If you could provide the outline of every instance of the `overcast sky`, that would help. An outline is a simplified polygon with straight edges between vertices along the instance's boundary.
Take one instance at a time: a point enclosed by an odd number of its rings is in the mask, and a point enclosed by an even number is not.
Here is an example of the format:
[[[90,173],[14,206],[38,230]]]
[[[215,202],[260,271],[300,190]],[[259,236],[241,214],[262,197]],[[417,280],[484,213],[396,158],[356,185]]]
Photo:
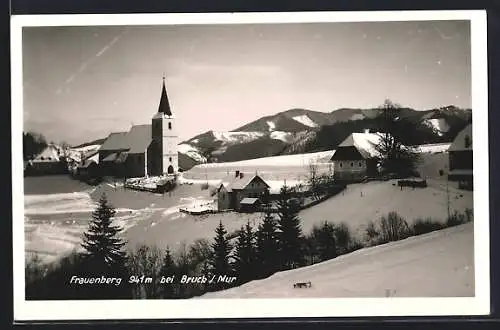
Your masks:
[[[128,130],[132,124],[150,123],[152,116],[157,112],[161,90],[162,75],[166,74],[167,89],[173,113],[178,117],[179,137],[183,140],[209,130],[222,131],[231,130],[260,117],[298,107],[327,112],[342,107],[376,107],[388,98],[403,105],[419,109],[426,109],[453,104],[462,107],[471,107],[470,48],[470,26],[468,22],[454,21],[433,22],[395,22],[190,26],[111,27],[33,27],[23,29],[24,116],[25,130],[36,130],[51,140],[76,144],[106,136],[111,132]]]

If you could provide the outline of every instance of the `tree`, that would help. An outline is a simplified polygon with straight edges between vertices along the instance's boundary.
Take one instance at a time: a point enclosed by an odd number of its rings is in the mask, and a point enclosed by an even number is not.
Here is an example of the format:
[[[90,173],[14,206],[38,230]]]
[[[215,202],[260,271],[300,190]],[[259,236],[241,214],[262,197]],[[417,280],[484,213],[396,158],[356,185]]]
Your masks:
[[[237,240],[235,254],[234,258],[235,262],[234,267],[239,284],[241,284],[255,278],[256,268],[256,257],[255,234],[253,231],[249,221],[248,221],[246,225],[242,227],[239,233]]]
[[[167,247],[164,254],[162,266],[160,272],[160,276],[167,277],[171,276],[176,274],[176,266],[170,250],[168,246]],[[159,293],[160,293],[160,297],[165,299],[174,298],[174,290],[173,283],[164,283],[160,284],[160,288]]]
[[[42,151],[48,146],[47,142],[44,136],[40,134],[32,132],[23,132],[23,160],[27,160],[31,159]]]
[[[336,257],[336,250],[335,229],[334,225],[326,221],[325,221],[321,227],[316,230],[313,230],[313,237],[316,244],[317,252],[320,259],[322,261],[328,260]]]
[[[84,249],[85,268],[92,274],[101,274],[105,276],[120,277],[127,279],[126,274],[127,274],[126,267],[127,256],[123,248],[126,243],[119,236],[123,228],[113,224],[113,219],[116,212],[114,208],[109,204],[105,194],[100,197],[97,209],[92,214],[92,219],[89,225],[88,231],[84,233],[83,242],[81,245]],[[105,284],[105,289],[101,288],[96,289],[105,295],[110,294],[108,289],[113,287]],[[113,295],[118,294],[116,290],[111,290]],[[98,297],[101,293],[97,293]]]
[[[215,231],[216,235],[212,246],[211,269],[212,273],[217,277],[220,275],[225,275],[230,276],[232,269],[230,260],[232,247],[227,237],[227,232],[221,221]],[[221,283],[215,283],[214,289],[220,289],[225,286]]]
[[[298,216],[299,208],[298,202],[292,198],[292,189],[291,189],[285,185],[281,189],[278,204],[278,236],[280,260],[280,264],[283,269],[290,269],[301,265],[304,263],[303,242],[304,238],[301,227],[300,220]]]
[[[415,125],[402,117],[401,106],[386,99],[384,103],[381,107],[382,112],[378,119],[381,121],[382,131],[380,141],[375,148],[380,154],[380,164],[383,173],[390,174],[394,174],[402,176],[407,176],[415,173],[416,167],[419,157],[416,147],[410,145],[412,133],[415,129]]]
[[[163,262],[160,249],[155,246],[144,245],[141,245],[135,250],[129,253],[128,258],[127,267],[134,276],[133,291],[134,298],[147,298],[145,299],[157,298],[159,294],[159,283],[162,264]],[[144,283],[139,276],[143,276],[153,277],[153,281],[150,283]]]
[[[312,162],[309,165],[309,174],[307,179],[308,183],[308,184],[313,195],[315,199],[319,198],[319,189],[320,178],[318,174],[318,165]]]
[[[270,210],[271,209],[266,209],[265,215],[263,221],[259,226],[256,234],[257,240],[256,245],[256,258],[259,265],[259,275],[265,277],[272,274],[277,270],[278,262],[278,236],[276,220]]]

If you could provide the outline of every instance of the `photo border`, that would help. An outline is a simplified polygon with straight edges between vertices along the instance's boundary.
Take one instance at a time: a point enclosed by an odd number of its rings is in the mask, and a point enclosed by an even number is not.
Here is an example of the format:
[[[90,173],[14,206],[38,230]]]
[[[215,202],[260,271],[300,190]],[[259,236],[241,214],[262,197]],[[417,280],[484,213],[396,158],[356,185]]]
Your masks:
[[[488,315],[490,310],[489,191],[487,43],[486,14],[485,10],[451,10],[447,11],[409,11],[335,12],[241,13],[123,14],[24,15],[11,17],[12,133],[12,184],[13,214],[12,233],[13,237],[14,321],[40,320],[173,319],[249,318],[304,317],[426,316]],[[24,259],[24,222],[14,220],[24,218],[24,187],[20,183],[23,178],[22,142],[23,118],[22,27],[49,26],[103,26],[241,24],[310,23],[406,21],[429,21],[434,20],[471,20],[471,67],[474,151],[473,155],[474,193],[474,226],[475,298],[296,298],[286,299],[278,298],[260,299],[244,298],[167,300],[25,301]]]

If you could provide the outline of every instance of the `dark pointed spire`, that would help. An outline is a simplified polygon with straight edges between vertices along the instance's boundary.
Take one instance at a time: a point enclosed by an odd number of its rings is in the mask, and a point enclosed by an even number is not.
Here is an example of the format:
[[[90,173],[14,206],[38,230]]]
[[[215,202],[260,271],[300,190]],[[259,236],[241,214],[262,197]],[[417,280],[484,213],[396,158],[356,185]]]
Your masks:
[[[165,115],[172,116],[172,112],[171,111],[167,94],[165,84],[165,78],[163,75],[163,81],[162,92],[159,107],[158,112],[164,113]]]

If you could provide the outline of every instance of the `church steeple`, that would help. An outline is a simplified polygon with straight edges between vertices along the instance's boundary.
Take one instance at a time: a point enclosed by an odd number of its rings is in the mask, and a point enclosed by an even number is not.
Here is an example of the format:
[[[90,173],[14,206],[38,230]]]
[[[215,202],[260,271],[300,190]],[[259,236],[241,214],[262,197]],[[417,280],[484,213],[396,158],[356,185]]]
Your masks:
[[[163,83],[161,97],[158,112],[163,113],[168,116],[172,116],[172,112],[171,111],[169,102],[166,90],[165,83],[165,77],[163,77]]]

